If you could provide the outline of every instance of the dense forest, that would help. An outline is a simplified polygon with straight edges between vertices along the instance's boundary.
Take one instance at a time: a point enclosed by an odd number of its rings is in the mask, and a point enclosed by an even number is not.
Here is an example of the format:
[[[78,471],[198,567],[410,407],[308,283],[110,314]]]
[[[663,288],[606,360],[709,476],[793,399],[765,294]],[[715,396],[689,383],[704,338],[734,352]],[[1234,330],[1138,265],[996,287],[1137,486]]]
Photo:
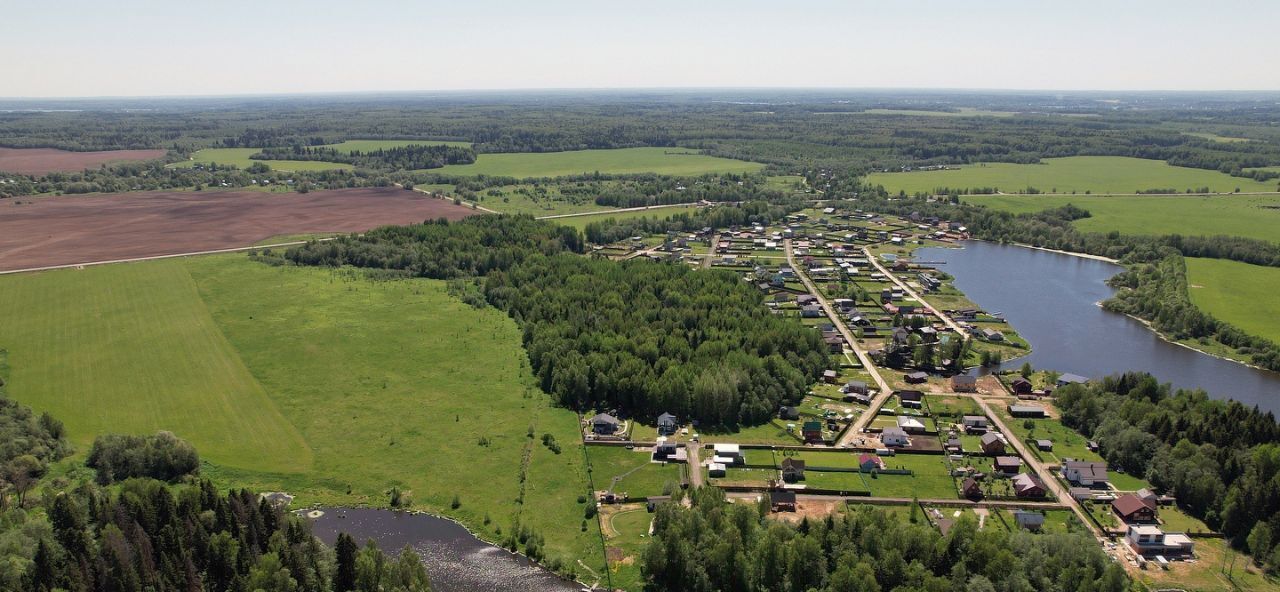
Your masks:
[[[691,507],[667,503],[658,508],[652,540],[646,548],[641,565],[647,591],[731,592],[780,591],[831,592],[1020,592],[1032,590],[1047,592],[1125,592],[1130,584],[1122,566],[1111,561],[1087,534],[1036,534],[979,528],[974,517],[961,516],[945,535],[926,522],[914,508],[909,519],[870,506],[847,510],[818,521],[806,519],[796,526],[768,518],[767,501],[757,505],[727,503],[716,488],[704,488],[694,491]]]
[[[405,227],[390,227],[329,242],[315,242],[289,250],[285,256],[296,264],[345,265],[402,272],[413,276],[443,279],[484,276],[484,301],[505,311],[520,324],[532,366],[546,391],[573,409],[618,408],[628,414],[657,414],[669,410],[719,427],[761,423],[785,401],[796,402],[827,365],[827,351],[818,333],[769,314],[757,292],[729,273],[696,273],[685,267],[641,261],[622,263],[579,257],[584,245],[576,230],[525,216],[478,216],[456,223],[438,222]],[[714,209],[746,213],[768,205]]]
[[[1280,427],[1273,416],[1232,401],[1212,400],[1202,391],[1174,391],[1148,374],[1130,373],[1082,385],[1073,385],[1054,392],[1064,423],[1097,441],[1108,463],[1136,475],[1144,476],[1155,486],[1177,497],[1178,505],[1228,536],[1235,547],[1247,549],[1259,564],[1265,564],[1272,573],[1280,569],[1280,521]]]
[[[269,147],[249,157],[256,160],[295,160],[345,163],[366,168],[385,170],[411,170],[441,168],[446,165],[475,163],[476,154],[470,147],[428,144],[376,149],[369,151],[340,151],[333,148],[296,145],[286,147]]]

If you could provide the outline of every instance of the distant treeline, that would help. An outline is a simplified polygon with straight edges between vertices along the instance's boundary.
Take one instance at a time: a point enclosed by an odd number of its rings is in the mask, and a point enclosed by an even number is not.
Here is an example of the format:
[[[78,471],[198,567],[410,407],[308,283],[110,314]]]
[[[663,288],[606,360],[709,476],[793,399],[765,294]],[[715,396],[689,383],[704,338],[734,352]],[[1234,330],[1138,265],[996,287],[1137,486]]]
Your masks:
[[[256,160],[296,160],[344,163],[360,167],[385,170],[412,170],[440,168],[446,165],[475,163],[476,154],[470,147],[435,144],[420,145],[414,144],[400,147],[382,148],[370,151],[341,151],[328,147],[316,147],[297,145],[286,147],[269,147],[249,157]]]
[[[759,293],[728,273],[694,273],[685,267],[641,261],[622,263],[580,257],[584,244],[576,230],[526,216],[476,216],[457,223],[438,222],[412,226],[384,228],[334,241],[316,242],[289,250],[285,257],[298,264],[343,265],[403,271],[414,276],[445,279],[482,276],[485,301],[507,312],[521,326],[532,367],[545,389],[565,406],[580,410],[618,407],[623,413],[647,416],[668,411],[718,426],[752,425],[767,420],[782,402],[796,402],[827,365],[827,349],[817,332],[767,313]],[[467,290],[455,285],[454,293],[467,294]]]
[[[1154,486],[1175,496],[1180,507],[1227,535],[1237,548],[1246,548],[1259,564],[1266,564],[1270,572],[1280,569],[1280,534],[1280,428],[1272,414],[1248,408],[1236,401],[1211,400],[1203,391],[1171,391],[1167,384],[1160,385],[1154,377],[1143,373],[1128,373],[1089,383],[1061,388],[1053,393],[1064,423],[1098,442],[1103,456],[1111,466],[1148,479]]]
[[[722,491],[711,486],[693,491],[691,507],[673,503],[659,505],[653,524],[653,534],[640,564],[646,591],[727,592],[799,591],[812,592],[1007,592],[1022,591],[1065,592],[1126,592],[1131,584],[1122,565],[1110,560],[1095,541],[1084,532],[1034,534],[1015,527],[1011,530],[990,527],[990,521],[1004,519],[994,515],[988,517],[988,527],[980,529],[972,513],[962,515],[944,532],[929,523],[915,503],[906,517],[872,506],[853,507],[818,519],[802,518],[798,525],[769,518],[768,495],[756,505],[726,502]]]

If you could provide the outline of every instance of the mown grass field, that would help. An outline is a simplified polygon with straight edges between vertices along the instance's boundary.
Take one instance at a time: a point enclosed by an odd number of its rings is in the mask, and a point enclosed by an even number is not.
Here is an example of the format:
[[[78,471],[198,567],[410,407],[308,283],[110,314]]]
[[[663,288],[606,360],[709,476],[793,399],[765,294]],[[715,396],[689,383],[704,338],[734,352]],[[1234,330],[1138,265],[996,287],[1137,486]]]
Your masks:
[[[1112,196],[1077,195],[1073,196],[974,196],[962,198],[967,202],[1016,213],[1031,212],[1072,204],[1090,211],[1091,217],[1073,222],[1079,230],[1087,232],[1116,232],[1135,235],[1161,235],[1175,233],[1186,235],[1209,235],[1224,234],[1280,242],[1280,196],[1256,195],[1210,196]]]
[[[323,147],[332,148],[341,152],[350,153],[354,151],[367,152],[380,149],[386,149],[414,145],[443,145],[463,147],[470,146],[471,142],[427,140],[349,140],[338,143],[322,145]]]
[[[620,174],[655,173],[673,175],[699,175],[709,173],[755,172],[763,168],[764,164],[701,155],[690,149],[658,147],[537,153],[479,154],[475,163],[467,165],[449,165],[432,171],[440,174],[505,176],[518,178],[551,177],[593,173]]]
[[[1280,293],[1280,268],[1267,267],[1220,259],[1186,258],[1190,298],[1195,305],[1217,318],[1231,324],[1252,335],[1260,336],[1275,341],[1280,341],[1280,299],[1275,296]]]
[[[1080,156],[1074,157],[1044,159],[1041,164],[988,163],[967,166],[955,170],[874,173],[868,176],[868,183],[883,185],[891,194],[902,190],[909,194],[934,191],[944,187],[954,189],[993,188],[1004,193],[1018,193],[1032,186],[1044,193],[1104,193],[1127,194],[1154,189],[1172,189],[1178,192],[1208,187],[1210,192],[1223,193],[1239,190],[1246,192],[1278,191],[1276,182],[1258,182],[1251,179],[1234,177],[1215,171],[1172,166],[1162,161],[1114,156]]]
[[[698,208],[692,204],[685,206],[657,207],[645,210],[609,211],[578,216],[563,217],[554,219],[556,223],[580,229],[584,229],[588,224],[609,219],[614,219],[619,221],[636,219],[644,217],[657,218],[667,218],[675,214],[693,212]]]
[[[297,494],[296,504],[387,505],[391,486],[410,494],[414,506],[454,517],[488,540],[500,540],[517,519],[544,534],[549,556],[582,560],[598,571],[603,567],[595,521],[586,521],[578,497],[587,493],[585,462],[575,413],[553,407],[533,381],[515,323],[495,309],[473,309],[447,294],[443,282],[420,280],[373,282],[350,273],[314,268],[269,267],[238,254],[0,277],[0,302],[25,314],[0,328],[0,341],[10,351],[12,397],[63,418],[77,444],[104,432],[148,433],[165,428],[193,441],[207,462],[203,471],[221,486]],[[562,450],[558,455],[541,443],[542,433],[554,434]],[[527,479],[520,479],[527,451]]]
[[[593,483],[596,489],[603,491],[610,490],[612,483],[612,491],[619,494],[624,493],[633,498],[666,495],[679,488],[681,480],[681,465],[674,463],[655,463],[651,461],[649,452],[628,449],[615,446],[589,446],[587,449]]]
[[[249,157],[262,150],[255,148],[212,148],[200,150],[194,153],[191,160],[175,163],[168,166],[188,168],[200,163],[206,165],[213,163],[220,165],[231,165],[244,169],[258,162],[264,163],[273,170],[289,172],[333,170],[337,169],[348,170],[354,168],[349,164],[318,161],[264,160],[254,160]]]

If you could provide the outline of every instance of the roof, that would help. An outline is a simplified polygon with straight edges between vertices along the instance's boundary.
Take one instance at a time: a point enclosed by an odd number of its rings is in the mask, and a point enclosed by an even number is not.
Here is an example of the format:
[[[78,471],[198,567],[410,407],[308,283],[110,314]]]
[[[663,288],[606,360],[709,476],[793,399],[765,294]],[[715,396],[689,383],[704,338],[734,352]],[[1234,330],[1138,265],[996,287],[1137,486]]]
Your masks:
[[[991,444],[998,441],[1003,445],[1003,441],[997,433],[993,432],[989,432],[980,437],[980,444],[985,445]]]
[[[1033,405],[1010,405],[1008,410],[1012,413],[1023,413],[1044,414],[1044,408]]]
[[[813,420],[803,422],[802,430],[822,430],[822,422]]]
[[[959,374],[952,377],[953,383],[962,383],[967,384],[972,383],[976,383],[977,378],[974,376],[966,374]]]
[[[896,393],[902,401],[918,401],[922,400],[923,394],[921,391],[915,390],[903,390]],[[927,374],[923,372],[912,373],[913,376],[918,375],[922,375],[927,377]]]
[[[984,423],[988,421],[987,417],[979,415],[966,415],[962,418],[964,422],[972,422],[979,421]]]
[[[1112,501],[1112,506],[1121,516],[1129,516],[1145,509],[1153,509],[1141,498],[1132,494],[1125,494]]]
[[[859,464],[863,465],[869,462],[873,462],[876,464],[881,464],[880,457],[869,454],[863,454],[859,456]]]
[[[790,468],[802,470],[805,468],[805,460],[796,459],[791,457],[785,457],[781,463],[781,467],[784,471]]]
[[[717,443],[713,445],[713,449],[717,455],[719,455],[727,453],[731,455],[736,455],[740,453],[740,448],[738,444],[722,443]]]
[[[1068,373],[1064,373],[1059,376],[1058,381],[1060,384],[1079,383],[1084,383],[1088,381],[1087,378],[1079,375]]]
[[[667,421],[674,422],[677,420],[676,416],[670,413],[664,413],[659,415],[657,419],[658,423],[662,423]]]
[[[796,493],[789,491],[770,491],[770,499],[771,503],[790,503],[794,504],[796,501]]]
[[[1037,477],[1033,475],[1025,473],[1021,473],[1013,477],[1012,481],[1015,491],[1022,492],[1034,488],[1044,490],[1046,485]]]
[[[1150,525],[1130,525],[1128,529],[1129,531],[1140,535],[1159,536],[1163,536],[1163,531],[1158,526]]]
[[[900,428],[911,427],[924,429],[924,424],[920,421],[912,417],[904,416],[897,416],[897,423]]]
[[[1091,477],[1095,479],[1107,479],[1107,468],[1105,463],[1101,462],[1083,461],[1070,460],[1063,463],[1063,470],[1075,470],[1082,475]]]
[[[965,491],[978,488],[979,486],[976,480],[971,477],[965,479],[962,483],[962,489]]]
[[[608,414],[601,413],[594,416],[590,419],[590,423],[595,424],[604,423],[614,425],[620,424],[620,420]]]
[[[995,458],[995,466],[1022,466],[1022,460],[1015,456],[999,456]]]
[[[882,437],[887,436],[898,436],[905,437],[907,436],[906,432],[899,428],[896,427],[884,428],[881,433]]]

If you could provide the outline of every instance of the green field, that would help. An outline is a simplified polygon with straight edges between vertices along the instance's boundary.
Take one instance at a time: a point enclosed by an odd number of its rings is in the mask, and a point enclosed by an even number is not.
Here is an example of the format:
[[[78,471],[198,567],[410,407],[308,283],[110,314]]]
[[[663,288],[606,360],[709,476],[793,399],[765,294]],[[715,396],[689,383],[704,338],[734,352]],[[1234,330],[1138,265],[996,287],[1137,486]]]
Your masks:
[[[698,206],[688,205],[684,206],[658,207],[644,210],[633,210],[618,212],[610,211],[587,215],[556,218],[554,221],[560,224],[581,229],[585,228],[589,223],[602,221],[608,219],[614,219],[620,221],[645,217],[658,218],[666,218],[678,213],[694,212]]]
[[[1280,268],[1267,267],[1220,259],[1186,258],[1187,271],[1190,297],[1196,306],[1217,318],[1233,325],[1249,334],[1263,337],[1275,341],[1280,341],[1280,298],[1275,297],[1280,291]]]
[[[612,482],[614,493],[625,493],[631,498],[658,496],[670,494],[672,490],[668,486],[678,489],[681,481],[681,465],[674,463],[651,463],[649,452],[631,450],[617,446],[591,446],[587,448],[593,482],[597,490],[609,490]]]
[[[258,162],[264,163],[273,170],[288,172],[333,170],[337,169],[346,170],[353,169],[352,165],[319,161],[259,160],[254,160],[249,157],[261,151],[257,148],[213,148],[196,151],[192,156],[191,160],[179,162],[169,166],[189,168],[196,164],[206,164],[231,165],[244,169]]]
[[[1245,195],[1208,197],[1204,196],[1076,196],[985,196],[965,197],[965,201],[1015,213],[1031,212],[1073,204],[1089,211],[1093,216],[1073,222],[1077,229],[1086,232],[1117,232],[1136,235],[1160,235],[1176,233],[1186,235],[1209,235],[1224,234],[1280,242],[1280,196]]]
[[[619,174],[657,173],[671,175],[698,175],[710,173],[733,173],[754,172],[763,168],[763,164],[722,158],[697,154],[695,150],[680,148],[646,147],[621,149],[534,153],[480,154],[475,163],[467,165],[449,165],[431,171],[443,174],[504,176],[520,178],[562,176],[594,173]]]
[[[1044,159],[1041,164],[989,163],[965,166],[955,170],[921,171],[898,173],[874,173],[868,176],[868,183],[882,185],[892,193],[903,191],[909,194],[933,192],[940,188],[965,189],[990,187],[1006,193],[1018,193],[1032,186],[1043,193],[1103,193],[1128,194],[1151,189],[1172,189],[1178,192],[1206,187],[1212,192],[1221,193],[1232,192],[1237,188],[1245,192],[1277,192],[1276,182],[1261,183],[1251,179],[1234,177],[1215,171],[1172,166],[1162,161],[1114,156],[1081,156]]]
[[[462,147],[470,146],[471,142],[429,140],[349,140],[338,143],[322,145],[321,147],[332,148],[341,152],[350,153],[354,151],[368,152],[380,149],[387,149],[413,145],[444,145]]]
[[[497,540],[518,520],[544,534],[550,557],[580,558],[597,570],[603,565],[594,520],[582,531],[584,506],[575,501],[588,490],[576,414],[552,406],[533,380],[515,323],[495,309],[473,309],[447,294],[443,282],[424,280],[373,282],[350,273],[316,268],[269,267],[239,255],[226,255],[0,277],[0,303],[23,312],[0,326],[0,341],[9,352],[12,397],[64,420],[74,441],[82,446],[102,432],[148,433],[165,428],[194,442],[207,462],[203,471],[221,486],[297,494],[296,504],[386,505],[391,486],[410,494],[414,506],[455,517],[486,539]],[[562,450],[558,455],[540,443],[542,433],[553,433]],[[528,449],[527,479],[520,477]]]
[[[562,193],[560,186],[553,184],[516,184],[490,188],[478,193],[477,203],[482,206],[502,213],[519,214],[530,214],[534,217],[589,212],[606,212],[616,208],[596,204],[593,197],[589,198],[567,196]]]

